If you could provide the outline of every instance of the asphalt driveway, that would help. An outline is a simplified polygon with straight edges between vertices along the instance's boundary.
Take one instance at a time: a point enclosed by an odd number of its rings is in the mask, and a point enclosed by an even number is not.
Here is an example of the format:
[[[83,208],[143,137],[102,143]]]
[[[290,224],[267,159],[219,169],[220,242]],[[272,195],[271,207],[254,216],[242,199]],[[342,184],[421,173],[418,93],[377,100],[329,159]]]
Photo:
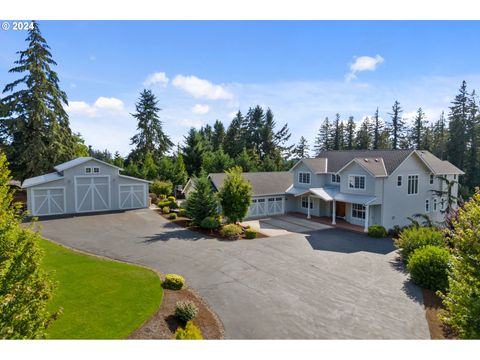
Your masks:
[[[248,220],[243,222],[244,225],[248,225],[252,228],[256,229],[266,235],[270,236],[289,235],[292,233],[304,233],[318,230],[322,230],[332,228],[331,226],[324,224],[288,215],[277,216],[257,219]]]
[[[371,239],[364,235],[333,228],[328,228],[304,234],[293,234],[253,240],[225,241],[209,238],[169,223],[152,210],[144,209],[127,212],[86,216],[40,221],[44,237],[77,249],[155,268],[164,273],[172,272],[184,275],[188,283],[200,293],[218,315],[224,324],[227,338],[272,339],[423,339],[429,338],[420,289],[410,283],[399,267],[391,239]]]

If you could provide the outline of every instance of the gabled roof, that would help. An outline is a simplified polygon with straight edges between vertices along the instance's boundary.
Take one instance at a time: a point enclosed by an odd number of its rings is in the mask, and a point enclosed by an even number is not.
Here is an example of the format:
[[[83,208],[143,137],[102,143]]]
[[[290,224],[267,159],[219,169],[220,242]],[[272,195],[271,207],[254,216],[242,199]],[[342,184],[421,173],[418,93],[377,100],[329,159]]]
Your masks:
[[[327,172],[327,158],[305,158],[300,160],[294,165],[290,171],[291,171],[300,164],[302,163],[306,165],[312,172],[317,173],[323,173]]]
[[[44,183],[46,183],[64,178],[59,173],[55,172],[56,173],[51,173],[31,178],[26,179],[23,183],[21,187],[26,188]]]
[[[62,163],[54,167],[55,170],[59,172],[72,168],[92,160],[117,169],[122,170],[122,169],[116,166],[103,161],[92,157],[78,157],[78,158]]]
[[[339,173],[353,163],[356,163],[362,167],[371,174],[375,177],[384,177],[388,176],[383,159],[384,158],[354,158],[338,171]]]
[[[250,181],[252,188],[253,196],[284,194],[287,189],[293,184],[293,174],[290,172],[249,172],[242,174],[246,181]],[[223,185],[226,175],[225,173],[212,173],[208,175],[217,190],[219,190]]]
[[[464,172],[449,162],[444,160],[439,159],[439,158],[427,151],[421,150],[415,150],[416,153],[424,162],[434,174],[459,174],[463,175]]]

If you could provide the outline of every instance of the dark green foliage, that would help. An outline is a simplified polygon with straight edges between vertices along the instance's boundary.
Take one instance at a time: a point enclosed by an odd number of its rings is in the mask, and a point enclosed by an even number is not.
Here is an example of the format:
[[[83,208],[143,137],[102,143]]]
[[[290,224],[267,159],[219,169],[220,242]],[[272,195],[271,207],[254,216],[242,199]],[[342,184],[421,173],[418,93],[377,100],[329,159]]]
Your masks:
[[[388,114],[391,116],[391,126],[392,148],[395,149],[401,148],[400,147],[401,140],[404,138],[404,131],[405,125],[401,115],[403,111],[398,101],[395,101],[392,107],[392,112]]]
[[[381,136],[384,130],[384,125],[379,117],[379,111],[378,106],[373,117],[373,146],[372,146],[374,150],[377,149],[384,148],[382,142]]]
[[[151,184],[150,185],[150,192],[151,192],[157,195],[157,196],[164,195],[166,196],[171,194],[172,192],[173,187],[171,181],[166,181],[156,180]]]
[[[188,301],[178,301],[175,306],[175,316],[180,320],[186,323],[187,322],[193,319],[198,313],[198,307],[191,301],[186,300]]]
[[[180,208],[178,212],[178,216],[183,217],[187,217],[187,210],[183,208]]]
[[[185,280],[183,276],[176,274],[166,274],[163,282],[162,285],[163,288],[173,290],[179,290],[183,288],[185,284]]]
[[[219,228],[221,224],[218,217],[210,216],[202,220],[200,225],[201,227],[206,229],[213,230]]]
[[[74,158],[78,140],[72,133],[69,126],[69,119],[63,105],[68,105],[67,96],[59,87],[59,79],[56,72],[51,68],[57,64],[53,59],[49,47],[39,31],[38,25],[35,21],[33,28],[29,29],[27,38],[28,46],[26,50],[17,52],[20,56],[15,65],[9,72],[13,74],[21,74],[19,79],[5,86],[3,93],[11,93],[2,99],[2,111],[0,119],[2,133],[0,138],[7,142],[5,149],[11,164],[12,172],[16,179],[22,180],[51,171],[54,165]]]
[[[223,149],[226,135],[224,126],[222,122],[218,120],[216,120],[213,127],[213,131],[211,140],[212,144],[213,151],[217,151],[218,150]]]
[[[365,117],[361,124],[360,125],[359,129],[356,134],[356,138],[355,143],[356,149],[371,149],[372,139],[371,126],[369,117]]]
[[[203,337],[201,332],[199,328],[194,325],[193,321],[187,321],[185,328],[185,329],[178,327],[175,332],[174,337],[175,340],[203,340]]]
[[[231,240],[238,239],[242,233],[242,229],[239,225],[233,224],[225,224],[220,231],[220,235]]]
[[[118,167],[123,169],[125,166],[125,159],[120,155],[118,151],[114,153],[113,165],[114,165]]]
[[[319,129],[317,137],[315,138],[314,150],[317,157],[322,151],[332,150],[333,147],[332,142],[332,126],[327,116]]]
[[[227,217],[228,221],[232,223],[243,220],[247,213],[250,205],[252,192],[250,183],[245,180],[242,175],[242,171],[240,167],[235,167],[225,172],[227,173],[223,185],[218,194],[219,197],[223,215]]]
[[[203,169],[208,173],[217,173],[222,172],[226,169],[230,168],[234,162],[228,154],[224,153],[223,149],[220,149],[214,152],[208,152],[204,155],[203,162]]]
[[[192,175],[198,175],[202,167],[203,158],[205,151],[205,144],[200,133],[194,128],[191,128],[185,138],[185,144],[182,150],[183,159],[187,170],[188,174]]]
[[[298,160],[300,159],[309,157],[309,146],[306,138],[302,136],[301,137],[297,146],[293,149],[292,154],[294,158],[294,159]]]
[[[143,178],[150,180],[152,180],[158,177],[158,168],[154,161],[152,153],[148,150],[143,161],[142,166],[141,173]]]
[[[347,150],[353,150],[354,146],[355,136],[355,131],[356,125],[354,121],[354,117],[350,116],[347,122],[345,130],[345,145]]]
[[[417,114],[414,120],[414,124],[412,129],[411,130],[411,136],[413,147],[416,149],[422,149],[422,145],[424,144],[426,127],[426,117],[421,107],[419,107],[417,111]]]
[[[88,156],[92,157],[94,158],[105,162],[111,164],[113,163],[113,160],[111,152],[107,149],[102,150],[94,149],[89,144],[88,149]]]
[[[253,229],[246,229],[245,232],[245,237],[248,239],[252,239],[256,238],[257,234],[257,231]]]
[[[224,147],[225,152],[232,158],[236,158],[246,147],[246,139],[245,132],[246,134],[245,124],[245,120],[241,112],[239,110],[228,128],[225,136]]]
[[[393,228],[389,229],[388,232],[388,236],[392,237],[393,238],[397,238],[400,234],[402,230],[402,228],[400,226],[396,225],[394,225]]]
[[[372,225],[368,227],[368,235],[371,237],[379,238],[383,238],[387,236],[387,232],[385,228],[383,226],[379,225]]]
[[[423,227],[411,227],[409,228],[404,228],[401,233],[399,237],[395,242],[395,244],[400,250],[400,252],[404,260],[408,262],[411,255],[416,249],[429,245],[432,245],[440,247],[445,247],[446,245],[444,234],[440,231],[435,228]]]
[[[10,179],[10,173],[7,167],[5,154],[0,153],[0,339],[30,339],[43,338],[49,324],[53,318],[47,311],[47,304],[52,295],[52,284],[47,274],[40,269],[43,254],[39,246],[40,236],[32,227],[22,226],[22,222],[26,215],[20,211],[20,204],[12,205],[13,196],[8,185]]]
[[[407,268],[410,274],[412,281],[421,287],[436,291],[437,290],[445,290],[448,286],[448,272],[450,260],[450,255],[447,249],[431,245],[428,245],[421,248],[416,249],[410,257],[408,261]]]
[[[207,176],[203,174],[202,176],[192,179],[193,183],[194,189],[187,197],[186,206],[187,213],[195,225],[200,225],[204,218],[218,215],[218,201],[213,191],[211,183]]]

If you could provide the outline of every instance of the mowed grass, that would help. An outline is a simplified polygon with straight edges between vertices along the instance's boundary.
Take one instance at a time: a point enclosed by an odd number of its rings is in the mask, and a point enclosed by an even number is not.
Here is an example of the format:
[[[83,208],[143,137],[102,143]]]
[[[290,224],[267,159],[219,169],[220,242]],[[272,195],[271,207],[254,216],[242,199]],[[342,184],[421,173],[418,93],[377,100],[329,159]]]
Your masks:
[[[137,328],[155,312],[161,304],[163,293],[158,275],[152,271],[138,266],[107,260],[73,251],[43,239],[40,245],[46,252],[41,266],[50,273],[55,285],[54,295],[48,306],[51,312],[63,307],[63,313],[50,326],[48,330],[48,338],[53,339],[122,339],[126,337]]]

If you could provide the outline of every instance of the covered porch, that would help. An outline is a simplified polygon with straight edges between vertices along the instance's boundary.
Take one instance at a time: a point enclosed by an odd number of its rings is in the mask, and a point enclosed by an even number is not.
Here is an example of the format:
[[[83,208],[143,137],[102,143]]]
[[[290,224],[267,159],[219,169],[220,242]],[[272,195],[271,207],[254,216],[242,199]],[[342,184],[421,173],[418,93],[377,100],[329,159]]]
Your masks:
[[[358,225],[352,224],[341,218],[337,218],[335,224],[333,224],[335,227],[343,229],[360,233],[364,233],[364,228]],[[332,217],[324,216],[317,216],[311,215],[309,220],[318,223],[328,225],[332,225]],[[297,218],[304,219],[305,215],[303,213],[296,212],[292,213],[288,214]]]

